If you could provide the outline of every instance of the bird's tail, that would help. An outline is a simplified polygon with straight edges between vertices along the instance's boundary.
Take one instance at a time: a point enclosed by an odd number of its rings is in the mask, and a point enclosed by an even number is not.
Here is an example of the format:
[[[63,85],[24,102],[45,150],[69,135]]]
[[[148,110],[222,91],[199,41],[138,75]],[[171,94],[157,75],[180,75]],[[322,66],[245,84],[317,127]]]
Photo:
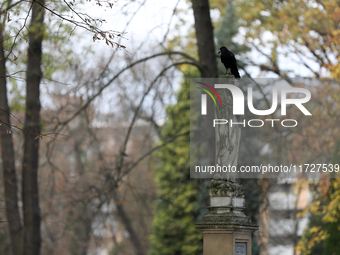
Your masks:
[[[236,78],[240,78],[240,75],[236,66],[231,68],[231,72],[235,77]]]

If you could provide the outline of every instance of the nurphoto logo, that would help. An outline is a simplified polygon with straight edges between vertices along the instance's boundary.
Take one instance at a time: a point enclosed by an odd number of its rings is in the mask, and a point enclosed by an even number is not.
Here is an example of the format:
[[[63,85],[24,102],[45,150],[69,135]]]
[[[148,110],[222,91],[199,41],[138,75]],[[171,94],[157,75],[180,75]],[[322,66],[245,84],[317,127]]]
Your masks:
[[[311,94],[310,91],[304,88],[290,87],[282,87],[280,90],[281,110],[280,112],[283,117],[287,114],[287,105],[295,105],[304,115],[309,116],[313,115],[305,108],[303,104],[308,102],[311,98]],[[223,106],[221,98],[215,89],[227,89],[231,92],[232,96],[233,115],[245,115],[245,97],[243,91],[237,86],[229,84],[215,84],[214,87],[201,82],[196,82],[211,90],[216,96],[220,102],[220,105]],[[253,102],[253,87],[247,87],[247,103],[249,111],[255,115],[262,116],[271,115],[277,110],[278,104],[278,88],[274,87],[272,89],[272,104],[270,109],[263,110],[255,109]],[[206,94],[201,94],[201,115],[207,115],[207,94],[213,99],[215,106],[217,106],[217,103],[213,95],[209,90],[200,87],[196,87],[208,93]],[[246,126],[246,119],[241,122],[234,122],[223,119],[213,119],[213,126],[222,125],[229,123],[231,126],[236,124]],[[262,127],[265,122],[260,119],[252,119],[248,121],[248,127]],[[293,119],[286,119],[281,121],[281,125],[284,127],[294,127],[297,125],[297,121]],[[305,95],[303,98],[288,98],[287,94],[298,93]],[[273,127],[275,121],[279,121],[279,119],[265,119],[265,121],[270,121]],[[287,121],[295,123],[292,125],[285,124]],[[250,124],[258,121],[259,125]]]

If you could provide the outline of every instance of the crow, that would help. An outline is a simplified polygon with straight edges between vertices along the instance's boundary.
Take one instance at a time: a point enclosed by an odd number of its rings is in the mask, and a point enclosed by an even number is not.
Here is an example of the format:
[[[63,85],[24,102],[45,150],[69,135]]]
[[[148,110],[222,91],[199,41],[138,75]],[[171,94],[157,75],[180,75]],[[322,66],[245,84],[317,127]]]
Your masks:
[[[226,71],[226,75],[227,73],[228,68],[230,68],[231,72],[234,76],[236,78],[240,78],[240,75],[238,71],[236,58],[235,58],[234,54],[230,51],[224,46],[223,46],[219,49],[221,50],[217,53],[220,54],[221,52],[221,61],[224,65],[227,70]]]

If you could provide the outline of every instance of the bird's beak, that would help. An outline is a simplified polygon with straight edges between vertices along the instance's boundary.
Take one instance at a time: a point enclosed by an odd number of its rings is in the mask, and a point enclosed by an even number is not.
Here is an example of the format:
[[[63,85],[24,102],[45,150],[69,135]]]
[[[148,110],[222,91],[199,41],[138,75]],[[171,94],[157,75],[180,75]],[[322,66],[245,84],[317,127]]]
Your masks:
[[[220,51],[217,53],[220,54],[222,52]]]

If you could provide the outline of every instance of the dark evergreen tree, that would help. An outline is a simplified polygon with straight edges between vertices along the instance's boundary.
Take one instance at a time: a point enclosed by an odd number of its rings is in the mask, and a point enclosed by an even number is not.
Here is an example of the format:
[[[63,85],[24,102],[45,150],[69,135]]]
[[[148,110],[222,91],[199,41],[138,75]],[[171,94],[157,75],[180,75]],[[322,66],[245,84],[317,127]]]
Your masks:
[[[243,66],[242,61],[239,57],[239,53],[240,54],[248,50],[246,46],[240,44],[234,41],[236,35],[237,35],[239,27],[238,20],[236,13],[235,5],[233,0],[226,0],[225,10],[221,11],[221,19],[218,27],[215,31],[216,45],[217,50],[222,46],[226,46],[231,52],[233,52],[237,59],[239,66]],[[218,61],[219,74],[223,74],[225,71],[225,69],[220,61]]]
[[[199,201],[205,196],[199,194],[198,181],[195,179],[190,179],[189,164],[189,153],[190,149],[189,144],[189,133],[178,138],[173,142],[164,147],[158,152],[159,164],[155,172],[155,180],[158,187],[158,201],[152,227],[153,233],[151,237],[152,248],[150,254],[153,255],[185,255],[200,254],[202,250],[202,233],[195,229],[195,223],[201,209],[199,209]],[[164,126],[162,130],[162,140],[165,141],[176,135],[189,131],[190,127],[189,121],[190,107],[190,84],[189,79],[186,79],[178,93],[176,105],[171,106],[167,108],[168,121]]]

